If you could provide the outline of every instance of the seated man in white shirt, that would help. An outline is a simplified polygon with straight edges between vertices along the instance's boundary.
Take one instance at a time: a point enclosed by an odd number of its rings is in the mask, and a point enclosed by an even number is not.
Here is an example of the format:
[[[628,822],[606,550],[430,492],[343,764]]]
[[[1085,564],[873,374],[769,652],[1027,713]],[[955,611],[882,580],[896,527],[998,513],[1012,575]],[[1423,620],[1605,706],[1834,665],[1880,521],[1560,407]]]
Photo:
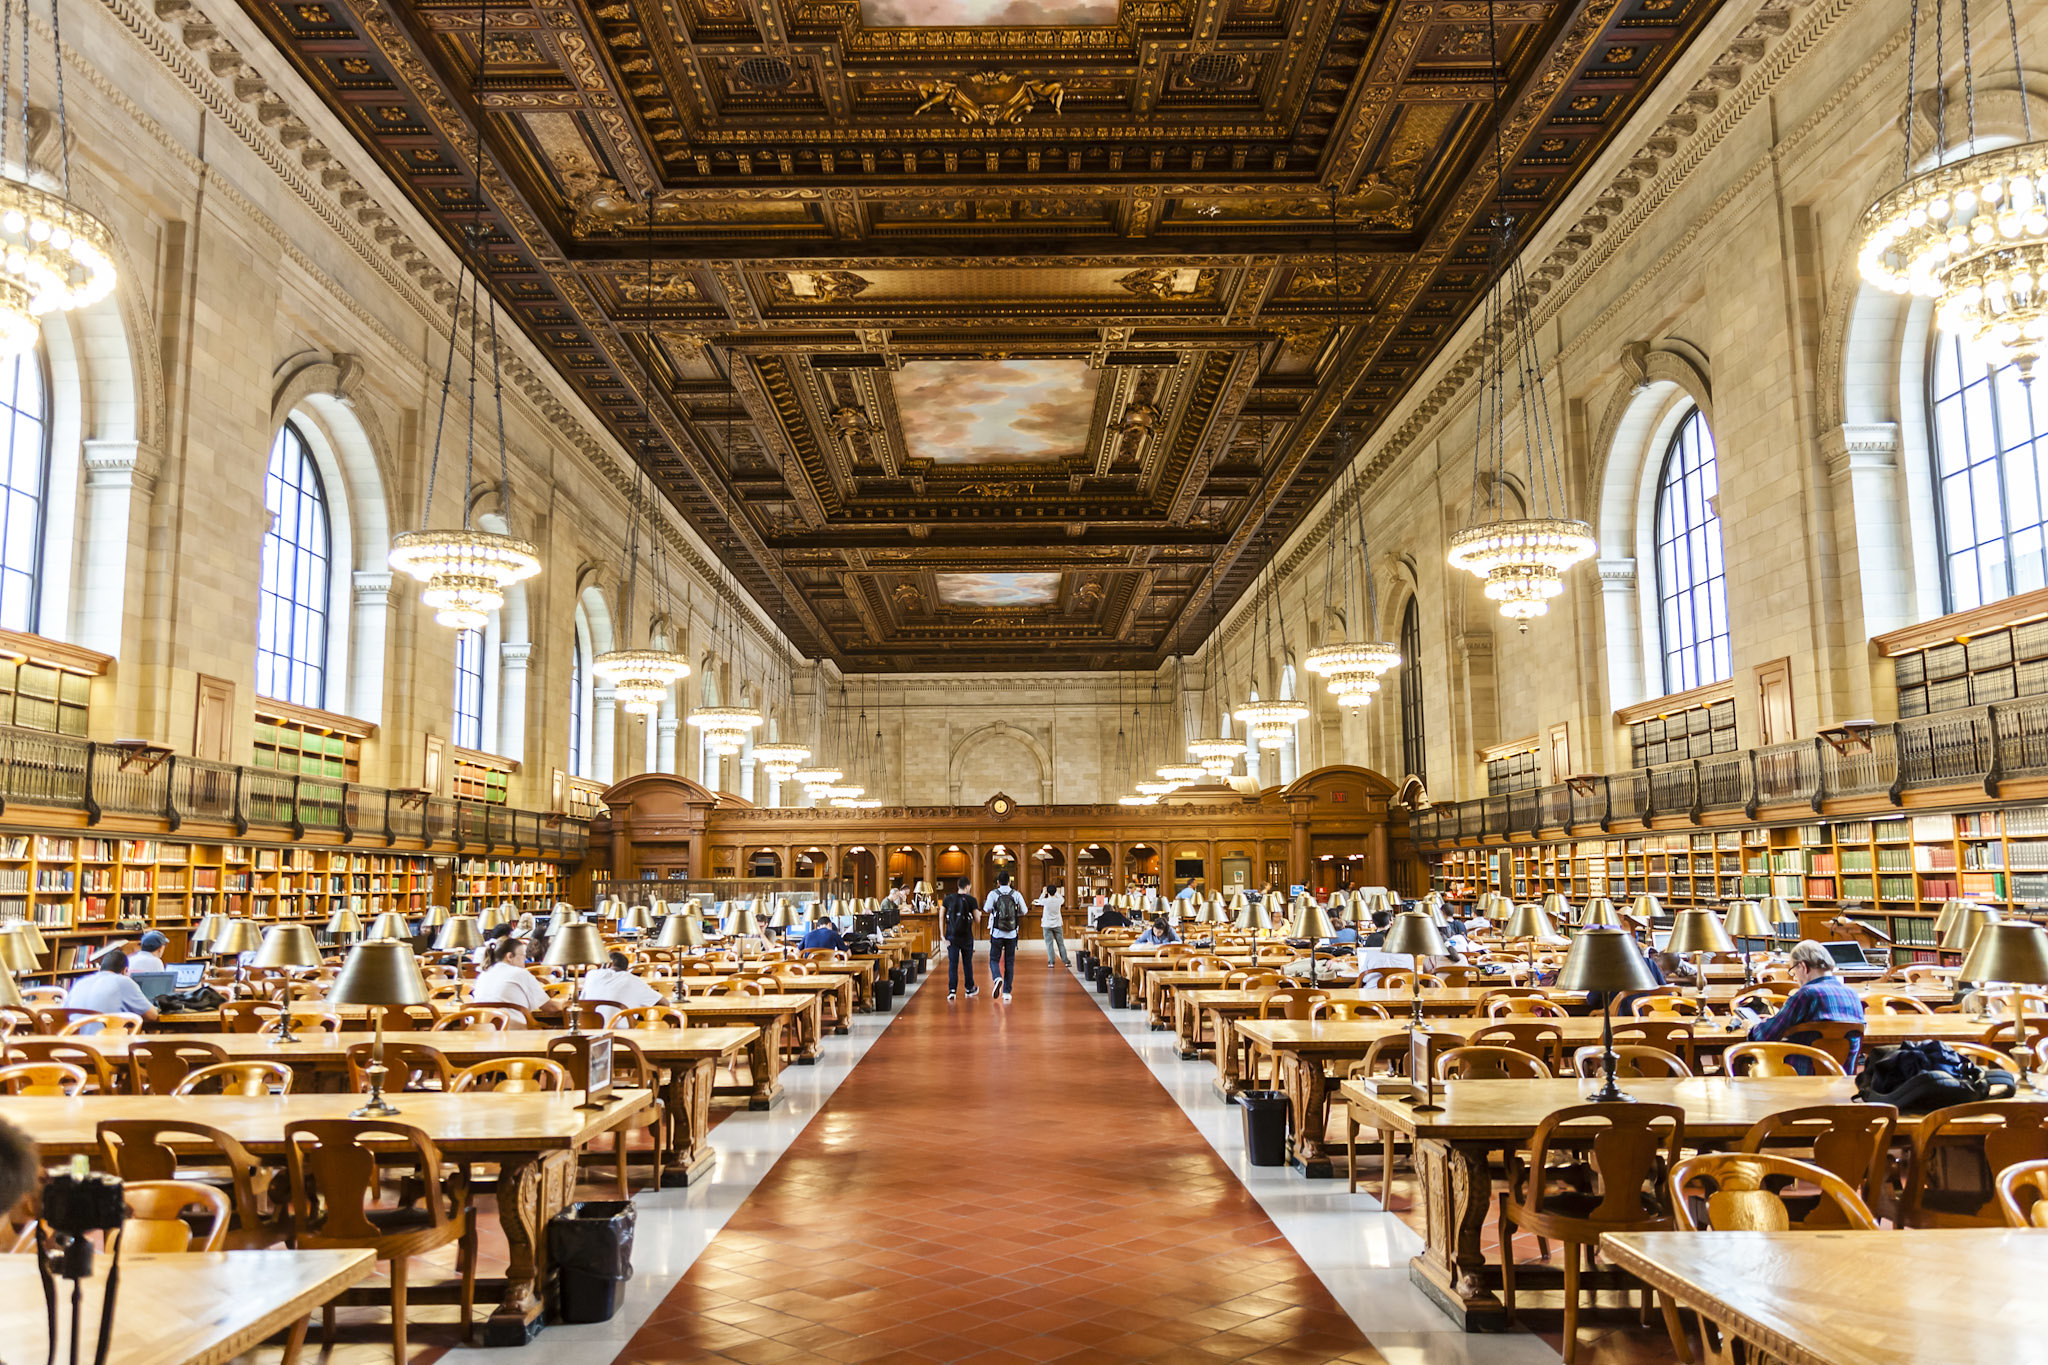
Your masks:
[[[151,930],[143,935],[139,942],[139,951],[128,954],[128,966],[131,973],[162,973],[168,970],[161,955],[169,940],[161,931]]]
[[[630,971],[630,959],[622,952],[614,951],[609,956],[607,965],[590,970],[582,981],[581,1000],[596,1007],[601,1018],[608,1024],[620,1008],[636,1008],[662,1004],[665,1000],[651,985]]]
[[[98,960],[98,970],[77,980],[67,991],[65,1003],[66,1008],[104,1013],[124,1013],[137,1016],[148,1022],[155,1022],[159,1013],[128,975],[129,965],[127,955],[119,949],[104,952]],[[102,1026],[95,1024],[80,1031],[85,1034],[98,1033]]]

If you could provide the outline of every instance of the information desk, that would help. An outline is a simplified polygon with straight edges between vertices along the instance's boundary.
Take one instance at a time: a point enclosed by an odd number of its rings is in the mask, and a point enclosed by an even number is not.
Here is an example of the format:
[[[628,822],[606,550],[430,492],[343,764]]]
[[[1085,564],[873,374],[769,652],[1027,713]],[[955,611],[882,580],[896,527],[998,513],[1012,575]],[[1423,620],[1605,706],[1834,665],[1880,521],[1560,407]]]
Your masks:
[[[500,1303],[483,1324],[484,1345],[524,1345],[541,1323],[548,1273],[545,1227],[573,1198],[579,1151],[651,1103],[651,1091],[621,1090],[602,1109],[578,1109],[579,1091],[525,1094],[412,1092],[387,1095],[400,1111],[391,1121],[421,1129],[445,1155],[498,1166],[497,1208],[508,1251],[508,1271],[502,1286],[479,1279],[479,1298],[500,1291]],[[98,1152],[97,1124],[108,1119],[149,1119],[202,1124],[223,1130],[259,1156],[282,1163],[284,1127],[295,1120],[346,1118],[363,1100],[357,1094],[268,1097],[154,1096],[0,1097],[0,1118],[15,1124],[36,1140],[44,1160]],[[452,1301],[455,1285],[417,1289],[410,1297],[418,1302]]]

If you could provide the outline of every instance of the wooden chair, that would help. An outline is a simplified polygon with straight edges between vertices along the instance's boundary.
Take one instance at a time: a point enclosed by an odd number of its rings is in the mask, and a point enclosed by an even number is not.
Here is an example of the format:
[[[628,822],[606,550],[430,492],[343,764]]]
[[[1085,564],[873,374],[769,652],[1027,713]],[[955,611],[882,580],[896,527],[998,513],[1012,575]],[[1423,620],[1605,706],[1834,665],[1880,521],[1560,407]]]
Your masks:
[[[386,1068],[383,1089],[390,1091],[450,1090],[454,1076],[453,1068],[440,1050],[422,1043],[387,1040],[384,1044],[384,1064]],[[368,1068],[376,1044],[368,1041],[350,1045],[345,1053],[350,1089],[358,1094],[369,1090]]]
[[[1555,1072],[1563,1064],[1563,1032],[1560,1024],[1542,1020],[1509,1020],[1489,1024],[1474,1030],[1467,1037],[1467,1045],[1501,1045],[1518,1049],[1539,1057]]]
[[[88,1089],[103,1094],[113,1094],[117,1089],[120,1072],[89,1040],[73,1038],[29,1037],[9,1039],[9,1055],[11,1059],[28,1062],[63,1062],[84,1070],[88,1079]]]
[[[1188,972],[1228,971],[1231,965],[1220,957],[1198,953],[1194,953],[1183,959],[1178,965],[1177,970]]]
[[[1319,1017],[1330,998],[1328,992],[1301,987],[1271,987],[1260,993],[1258,1019],[1280,1018],[1295,1020],[1311,1020]]]
[[[199,1040],[137,1040],[129,1044],[127,1054],[128,1088],[130,1094],[171,1094],[192,1070],[227,1062],[230,1055],[219,1045]]]
[[[1642,1078],[1681,1078],[1693,1076],[1693,1072],[1683,1058],[1665,1049],[1639,1044],[1616,1044],[1616,1076]],[[1604,1050],[1596,1045],[1577,1048],[1573,1054],[1573,1064],[1577,1075],[1583,1078],[1597,1078],[1604,1075]]]
[[[2009,1054],[2014,1044],[2014,1021],[2008,1016],[1992,1023],[1980,1037],[1979,1041],[1991,1047],[2003,1049]],[[2028,1041],[2048,1036],[2048,1015],[2024,1017],[2022,1021]]]
[[[222,1250],[229,1230],[231,1207],[228,1195],[212,1185],[179,1180],[124,1181],[123,1193],[130,1217],[118,1235],[123,1253],[167,1253],[214,1252]],[[192,1222],[203,1220],[204,1231],[195,1229]]]
[[[505,1031],[512,1027],[512,1017],[500,1006],[467,1006],[450,1010],[435,1021],[429,1032],[481,1030]]]
[[[762,979],[745,977],[733,977],[723,982],[710,993],[731,996],[745,995],[752,996],[760,996],[768,993],[768,983]]]
[[[1502,986],[1490,988],[1482,996],[1479,1003],[1478,1012],[1484,1015],[1495,1000],[1518,998],[1547,998],[1546,992],[1541,987]]]
[[[223,1033],[250,1034],[258,1033],[263,1026],[264,1016],[260,1011],[274,1012],[274,1008],[265,1001],[255,1000],[228,1000],[220,1006],[220,1028]]]
[[[282,1243],[289,1232],[289,1217],[278,1180],[278,1198],[272,1211],[273,1172],[227,1132],[193,1122],[133,1119],[100,1121],[95,1130],[104,1166],[125,1181],[196,1181],[224,1189],[232,1202],[236,1222],[224,1238],[227,1250],[259,1249]],[[195,1145],[213,1149],[202,1156],[194,1155]]]
[[[1787,1109],[1770,1115],[1753,1125],[1736,1146],[1740,1152],[1790,1157],[1827,1170],[1868,1205],[1880,1201],[1897,1115],[1893,1106],[1873,1104],[1829,1104]],[[1827,1199],[1808,1200],[1794,1206],[1795,1224],[1802,1227],[1839,1227]]]
[[[81,1036],[114,1037],[132,1037],[142,1032],[145,1022],[140,1016],[123,1013],[76,1013],[56,1032],[59,1037]]]
[[[1862,995],[1866,1013],[1931,1015],[1935,1012],[1923,1001],[1911,995],[1894,992],[1873,990]]]
[[[290,1028],[297,1033],[309,1032],[335,1034],[341,1030],[341,1019],[327,1008],[317,1005],[294,1005],[289,1008]],[[257,1012],[263,1022],[257,1030],[258,1035],[280,1035],[284,1030],[286,1009],[278,1006],[262,1006]]]
[[[1723,1056],[1724,1074],[1735,1079],[1784,1077],[1803,1074],[1846,1076],[1845,1071],[1832,1055],[1817,1048],[1794,1043],[1746,1041],[1729,1046]],[[1791,1065],[1796,1058],[1808,1064],[1808,1070],[1802,1072]]]
[[[1536,1127],[1525,1154],[1510,1153],[1507,1188],[1500,1205],[1499,1238],[1502,1249],[1502,1296],[1509,1320],[1515,1319],[1517,1303],[1513,1233],[1518,1228],[1564,1244],[1564,1312],[1562,1358],[1569,1365],[1577,1359],[1580,1260],[1606,1232],[1669,1231],[1676,1224],[1663,1207],[1657,1177],[1677,1163],[1683,1139],[1682,1107],[1637,1102],[1629,1105],[1585,1104],[1565,1107],[1546,1116]],[[1690,1352],[1674,1303],[1658,1295],[1667,1330],[1680,1360],[1690,1360]],[[1576,1159],[1554,1171],[1552,1157],[1568,1154]]]
[[[1640,995],[1630,1002],[1631,1017],[1642,1019],[1697,1019],[1704,1011],[1698,998],[1673,994]]]
[[[1238,969],[1227,973],[1223,988],[1231,990],[1256,990],[1278,985],[1281,978],[1277,971],[1266,969]]]
[[[20,988],[19,992],[26,1006],[32,1010],[48,1007],[63,1007],[68,994],[67,988],[54,986]]]
[[[1676,1019],[1632,1019],[1616,1022],[1614,1037],[1618,1044],[1625,1043],[1656,1048],[1677,1055],[1691,1066],[1696,1062],[1694,1025],[1691,1021]]]
[[[31,1061],[0,1067],[0,1093],[12,1096],[69,1096],[79,1094],[87,1088],[89,1077],[84,1068],[72,1063],[53,1061]]]
[[[1445,988],[1460,989],[1470,988],[1479,980],[1480,974],[1477,968],[1468,964],[1455,963],[1453,964],[1442,964],[1434,968],[1433,973]]]
[[[622,1009],[614,1015],[608,1027],[613,1031],[636,1029],[683,1029],[689,1027],[688,1016],[673,1005],[654,1005]]]
[[[1508,1018],[1569,1018],[1567,1010],[1557,1002],[1538,996],[1500,998],[1489,1001],[1485,1008],[1486,1017],[1497,1019]]]
[[[1338,1021],[1349,1021],[1363,1019],[1387,1019],[1391,1017],[1387,1008],[1376,1002],[1352,1000],[1331,1000],[1326,1003],[1323,1017]]]
[[[461,1330],[465,1341],[470,1337],[474,1311],[477,1247],[466,1179],[460,1173],[444,1178],[440,1150],[420,1128],[381,1120],[299,1120],[286,1125],[283,1133],[291,1195],[293,1245],[302,1249],[368,1249],[388,1265],[394,1365],[407,1365],[407,1303],[409,1259],[453,1243],[458,1249]],[[418,1207],[381,1205],[381,1167],[402,1164],[427,1187]],[[322,1306],[322,1346],[332,1348],[337,1297]],[[353,1303],[366,1301],[352,1290],[343,1296]]]
[[[1404,1075],[1410,1056],[1410,1041],[1406,1033],[1379,1039],[1370,1045],[1364,1058],[1352,1063],[1347,1070],[1347,1076]],[[1381,1178],[1378,1198],[1384,1207],[1388,1197],[1398,1132],[1392,1128],[1376,1132],[1381,1146]],[[1350,1104],[1343,1107],[1345,1129],[1343,1140],[1346,1146],[1349,1172],[1349,1193],[1357,1192],[1357,1139],[1360,1129]],[[1439,1054],[1465,1044],[1462,1035],[1445,1032],[1426,1033],[1432,1054]]]
[[[1828,1054],[1839,1066],[1843,1074],[1851,1074],[1857,1069],[1864,1032],[1863,1022],[1829,1021],[1817,1021],[1797,1026],[1786,1034],[1785,1041],[1815,1048]]]
[[[1783,1007],[1789,997],[1789,992],[1758,987],[1740,993],[1731,1000],[1731,1008],[1747,1006],[1761,1014],[1773,1014]]]
[[[2048,1159],[2013,1164],[1998,1172],[1995,1183],[2000,1208],[2007,1226],[2015,1228],[2048,1228]]]
[[[1901,1186],[1895,1188],[1897,1226],[1918,1228],[2003,1226],[2004,1219],[1997,1202],[1995,1174],[2011,1166],[2048,1159],[2048,1101],[1994,1100],[1955,1105],[1923,1116],[1914,1134],[1910,1165]]]
[[[212,1094],[251,1097],[291,1094],[294,1086],[294,1073],[284,1062],[266,1059],[226,1061],[196,1069],[179,1081],[170,1093],[174,1095],[199,1095]]]
[[[1541,1057],[1512,1047],[1485,1045],[1468,1045],[1448,1049],[1435,1056],[1434,1067],[1436,1077],[1441,1080],[1528,1079],[1548,1079],[1554,1074]]]
[[[1765,1153],[1701,1153],[1678,1162],[1670,1171],[1669,1184],[1676,1219],[1682,1230],[1778,1232],[1807,1227],[1846,1228],[1861,1231],[1879,1231],[1879,1223],[1854,1187],[1826,1168],[1793,1158]],[[1795,1183],[1818,1187],[1817,1201],[1827,1216],[1821,1221],[1799,1221],[1783,1196],[1783,1189]]]
[[[1377,984],[1379,989],[1413,991],[1419,973],[1405,969],[1394,969],[1380,972]],[[1419,974],[1420,985],[1425,989],[1442,989],[1446,984],[1440,975],[1426,972]]]
[[[496,1093],[531,1093],[571,1089],[571,1078],[562,1063],[544,1058],[517,1057],[480,1062],[470,1066],[457,1073],[448,1089],[452,1094],[486,1089]]]
[[[613,1072],[615,1087],[645,1089],[651,1092],[651,1103],[614,1129],[613,1153],[616,1169],[616,1193],[620,1199],[630,1198],[628,1137],[629,1130],[649,1132],[653,1143],[651,1188],[660,1189],[665,1175],[665,1156],[672,1143],[673,1123],[661,1094],[659,1070],[631,1038],[615,1037],[613,1041]]]

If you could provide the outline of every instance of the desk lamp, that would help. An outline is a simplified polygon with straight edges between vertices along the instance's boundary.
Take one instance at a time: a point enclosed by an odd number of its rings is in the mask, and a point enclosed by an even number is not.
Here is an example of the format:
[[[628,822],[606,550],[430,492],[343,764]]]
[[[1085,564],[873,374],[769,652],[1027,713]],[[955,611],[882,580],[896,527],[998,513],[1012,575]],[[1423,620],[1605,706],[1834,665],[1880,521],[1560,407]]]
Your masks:
[[[1502,932],[1504,939],[1511,942],[1518,939],[1527,941],[1527,961],[1529,983],[1533,985],[1538,974],[1534,965],[1534,951],[1538,941],[1558,937],[1550,919],[1542,907],[1533,903],[1525,903],[1515,907]]]
[[[383,1098],[382,1081],[386,1071],[383,1059],[385,1010],[427,1003],[428,989],[410,944],[395,940],[371,940],[357,945],[347,958],[328,998],[332,1004],[365,1006],[374,1012],[375,1030],[370,1065],[365,1069],[372,1086],[365,1104],[350,1113],[351,1118],[388,1117],[401,1112]]]
[[[189,939],[190,950],[196,954],[203,955],[203,951],[197,945],[208,942],[226,927],[230,919],[224,914],[214,911],[204,915],[199,924],[192,932]]]
[[[22,1004],[14,978],[19,973],[33,973],[40,970],[39,956],[33,949],[25,935],[10,931],[0,933],[0,978],[7,982],[7,990],[14,993],[14,999],[5,1003]]]
[[[351,937],[360,938],[364,927],[360,918],[352,908],[344,907],[334,912],[326,923],[325,932],[346,946]],[[224,919],[216,932],[224,932],[228,922]],[[205,936],[210,943],[217,934],[209,934]]]
[[[785,949],[787,945],[787,929],[800,925],[801,921],[789,897],[785,895],[776,899],[775,905],[766,927],[777,932],[772,937],[775,943]]]
[[[216,957],[236,959],[235,976],[238,981],[242,979],[243,969],[238,959],[244,953],[253,952],[261,946],[262,936],[254,924],[246,920],[233,920],[218,938],[209,944],[209,953]]]
[[[1563,893],[1553,890],[1542,897],[1541,910],[1553,927],[1553,933],[1557,932],[1555,926],[1572,925],[1575,919],[1574,912],[1568,900]]]
[[[755,901],[751,899],[740,903],[734,914],[732,937],[736,940],[735,947],[738,948],[737,940],[759,937],[760,927]]]
[[[1730,904],[1724,920],[1724,929],[1736,941],[1744,963],[1744,989],[1755,984],[1750,954],[1741,948],[1741,942],[1746,939],[1764,939],[1767,943],[1773,931],[1758,902],[1744,900]]]
[[[1381,949],[1389,954],[1407,954],[1413,958],[1411,976],[1411,1027],[1418,1031],[1423,1030],[1423,1012],[1419,978],[1422,973],[1422,958],[1444,956],[1448,952],[1434,922],[1425,913],[1405,912],[1394,916]]]
[[[2039,925],[2025,920],[1988,923],[1979,931],[1963,962],[1963,978],[1976,982],[1997,982],[2015,986],[2048,984],[2048,933]],[[2012,1052],[2015,1072],[2034,1093],[2042,1093],[2030,1075],[2031,1060],[2026,1044],[2026,1025],[2021,991],[2012,992],[2014,1036]]]
[[[599,925],[588,923],[575,923],[564,927],[550,937],[542,965],[574,968],[574,987],[570,1007],[570,1032],[573,1036],[580,1031],[578,1015],[584,973],[591,966],[600,965],[608,958]]]
[[[1691,954],[1699,955],[1696,969],[1699,1000],[1704,1012],[1706,984],[1704,955],[1708,953],[1733,951],[1735,946],[1727,929],[1709,910],[1694,908],[1677,912],[1665,949],[1682,957]]]
[[[321,958],[310,928],[303,924],[277,924],[264,932],[251,965],[266,968],[316,968],[321,965]],[[288,980],[281,1009],[279,1043],[293,1043],[300,1041],[291,1031],[291,1017],[293,1000]]]
[[[1271,929],[1271,920],[1262,898],[1256,900],[1241,893],[1238,897],[1239,903],[1233,927],[1251,932],[1253,936],[1255,949],[1257,934]]]
[[[1618,912],[1611,899],[1604,897],[1595,897],[1588,900],[1579,912],[1574,922],[1576,927],[1583,928],[1604,926],[1611,927],[1624,927]]]
[[[654,943],[656,947],[702,949],[706,941],[698,908],[694,902],[667,916]],[[678,962],[672,997],[672,1003],[680,1003],[685,995],[680,967]]]
[[[1958,916],[1969,903],[1952,896],[1943,902],[1937,914],[1933,928],[1934,937],[1938,947],[1945,947],[1949,932]]]
[[[1305,891],[1299,898],[1289,936],[1309,939],[1309,954],[1311,965],[1311,988],[1318,984],[1316,949],[1319,942],[1332,936],[1334,932],[1323,908]]]
[[[437,930],[448,922],[451,914],[446,906],[438,905],[429,905],[423,913],[419,925],[420,931]]]
[[[619,918],[618,927],[621,934],[632,932],[644,935],[653,928],[653,917],[648,907],[641,905],[635,905],[626,909]]]
[[[1573,940],[1556,984],[1562,990],[1603,992],[1603,1058],[1604,1084],[1586,1099],[1598,1103],[1625,1101],[1632,1099],[1619,1088],[1616,1078],[1618,1061],[1612,1036],[1612,1003],[1616,993],[1652,989],[1656,984],[1633,934],[1620,926],[1586,926]]]
[[[548,918],[546,933],[551,938],[567,927],[583,922],[582,915],[572,907],[564,903],[558,903]]]
[[[394,940],[410,942],[412,936],[411,926],[403,914],[395,911],[385,911],[374,917],[367,935],[369,940]]]
[[[12,972],[5,960],[4,955],[0,955],[0,1008],[8,1008],[24,1010],[28,1008],[13,977]]]
[[[1937,946],[1942,953],[1954,952],[1966,959],[1983,929],[1997,921],[1996,912],[1984,905],[1958,901],[1957,907]],[[1976,997],[1980,1004],[1979,1018],[1990,1018],[1990,1003],[1980,990]],[[1981,988],[1984,982],[1959,971],[1958,984],[1966,982]]]
[[[454,953],[458,1005],[463,1001],[462,970],[462,959],[484,942],[478,921],[473,916],[459,915],[450,917],[440,927],[433,944],[434,953]]]
[[[31,920],[23,919],[15,921],[7,927],[7,931],[19,935],[29,946],[31,951],[39,955],[50,951],[50,946],[36,923]]]

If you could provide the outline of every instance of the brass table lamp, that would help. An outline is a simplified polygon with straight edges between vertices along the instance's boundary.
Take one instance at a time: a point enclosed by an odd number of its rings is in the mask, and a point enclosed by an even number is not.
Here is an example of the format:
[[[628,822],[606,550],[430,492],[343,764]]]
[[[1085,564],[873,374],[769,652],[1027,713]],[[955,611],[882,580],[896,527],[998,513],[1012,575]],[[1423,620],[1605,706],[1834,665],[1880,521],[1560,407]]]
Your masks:
[[[1772,925],[1757,902],[1744,900],[1735,902],[1729,906],[1723,925],[1729,936],[1737,942],[1744,964],[1744,988],[1753,986],[1755,981],[1749,952],[1740,948],[1741,941],[1747,939],[1763,939],[1767,944],[1773,932]]]
[[[1577,927],[1584,928],[1600,926],[1623,927],[1619,914],[1612,900],[1606,897],[1595,897],[1588,900],[1579,912],[1575,922]]]
[[[755,901],[749,900],[740,903],[739,909],[735,912],[732,936],[735,940],[758,937],[761,933]]]
[[[1307,939],[1311,970],[1311,988],[1318,984],[1316,948],[1319,942],[1332,936],[1334,931],[1323,908],[1308,893],[1303,893],[1295,907],[1294,918],[1289,930],[1290,937]]]
[[[464,1000],[462,972],[463,959],[483,943],[482,931],[476,919],[467,915],[450,916],[439,929],[431,950],[438,954],[453,954],[458,1005]]]
[[[201,943],[208,943],[222,931],[230,921],[227,916],[218,912],[208,912],[191,933],[189,939],[192,952],[203,955],[203,951],[196,946]]]
[[[767,928],[777,931],[772,937],[775,943],[786,947],[788,928],[800,926],[801,920],[789,897],[787,895],[776,898],[775,907],[767,924]]]
[[[411,927],[404,915],[395,911],[386,911],[375,915],[366,937],[373,940],[394,940],[410,942],[412,935]]]
[[[1700,960],[1696,965],[1699,998],[1704,1011],[1706,985],[1704,955],[1708,953],[1733,951],[1735,946],[1726,928],[1709,910],[1695,908],[1677,912],[1665,949],[1682,957],[1691,954],[1699,954]]]
[[[591,923],[569,924],[550,937],[542,965],[574,968],[575,987],[571,1000],[569,1032],[573,1035],[581,1031],[577,1014],[580,1005],[583,976],[588,967],[602,964],[606,959],[606,950],[599,926]]]
[[[236,980],[243,978],[243,967],[239,960],[242,954],[253,952],[261,946],[262,934],[250,920],[232,920],[221,935],[209,944],[210,955],[234,960]]]
[[[0,932],[0,967],[8,977],[24,972],[33,973],[40,970],[39,957],[25,936],[15,932]]]
[[[347,958],[328,998],[332,1004],[362,1006],[373,1011],[375,1029],[371,1062],[366,1071],[372,1086],[365,1104],[350,1113],[350,1118],[387,1117],[401,1112],[386,1100],[382,1090],[385,1010],[428,1003],[428,989],[410,944],[395,940],[371,940],[357,945]]]
[[[321,957],[310,928],[300,922],[274,925],[264,932],[251,965],[264,968],[312,968],[321,965]],[[292,997],[288,984],[280,1015],[279,1043],[293,1043],[300,1040],[292,1032]]]
[[[1631,932],[1615,926],[1589,926],[1575,936],[1556,984],[1562,990],[1603,992],[1603,1058],[1604,1084],[1587,1099],[1592,1102],[1619,1102],[1633,1099],[1619,1088],[1616,1078],[1618,1062],[1612,1036],[1612,1001],[1617,992],[1652,989],[1656,983]]]
[[[1541,908],[1552,926],[1569,925],[1574,922],[1575,916],[1569,901],[1561,892],[1551,891],[1542,898]]]
[[[653,918],[648,908],[643,905],[635,905],[626,909],[619,918],[618,928],[621,933],[634,932],[643,934],[653,928]]]
[[[364,926],[360,918],[353,909],[345,907],[334,912],[325,925],[325,932],[344,944],[352,937],[358,938],[362,935]]]
[[[436,930],[447,923],[450,918],[450,912],[446,906],[438,905],[429,905],[423,914],[419,926],[421,930]]]
[[[2048,933],[2038,924],[2024,921],[1986,923],[1976,935],[1963,963],[1962,978],[1976,983],[1997,982],[2013,985],[2048,985]],[[2014,1034],[2013,1055],[2016,1073],[2034,1093],[2042,1093],[2031,1077],[2031,1058],[2026,1047],[2026,1024],[2020,991],[2012,993]]]
[[[23,919],[11,923],[5,930],[20,937],[29,947],[33,953],[40,955],[49,951],[49,945],[37,924],[33,920]]]
[[[699,911],[694,902],[667,915],[654,946],[668,948],[702,949],[706,940]],[[685,994],[679,963],[671,998],[673,1003],[680,1003]]]
[[[1423,1030],[1423,1012],[1420,981],[1422,958],[1444,956],[1448,952],[1435,924],[1428,915],[1418,912],[1404,912],[1393,917],[1381,950],[1391,954],[1406,954],[1412,957],[1411,986],[1411,1028],[1417,1031]]]
[[[1537,975],[1534,963],[1534,952],[1538,941],[1557,937],[1555,929],[1544,909],[1533,903],[1525,903],[1515,907],[1501,934],[1506,941],[1524,940],[1527,944],[1527,962],[1529,981],[1533,985]]]
[[[26,1004],[13,977],[11,970],[0,970],[0,1008],[27,1009]],[[0,966],[5,966],[4,962],[0,962]]]

